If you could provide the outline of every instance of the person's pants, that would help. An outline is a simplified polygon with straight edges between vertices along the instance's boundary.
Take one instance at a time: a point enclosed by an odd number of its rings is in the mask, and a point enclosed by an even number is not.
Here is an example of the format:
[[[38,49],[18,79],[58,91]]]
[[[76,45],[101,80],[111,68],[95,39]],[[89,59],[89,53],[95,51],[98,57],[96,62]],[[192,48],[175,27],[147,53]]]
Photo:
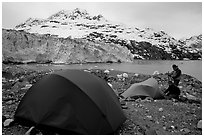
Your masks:
[[[177,87],[179,84],[180,80],[174,80],[174,83]]]
[[[166,99],[170,99],[174,98],[175,99],[179,99],[179,95],[175,94],[169,94],[165,96]]]

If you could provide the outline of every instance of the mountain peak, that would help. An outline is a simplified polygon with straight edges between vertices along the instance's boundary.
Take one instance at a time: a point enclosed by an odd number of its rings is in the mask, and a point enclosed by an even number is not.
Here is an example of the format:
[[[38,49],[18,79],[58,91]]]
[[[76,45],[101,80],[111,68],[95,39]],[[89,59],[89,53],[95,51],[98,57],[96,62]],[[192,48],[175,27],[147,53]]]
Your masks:
[[[61,20],[69,19],[73,20],[78,19],[82,19],[80,18],[84,19],[95,20],[101,20],[105,18],[101,15],[92,16],[84,9],[76,8],[73,10],[62,10],[53,15],[48,18],[49,20],[56,19],[63,19]]]
[[[84,9],[76,8],[71,12],[82,15],[87,15],[88,14],[86,10]]]
[[[77,8],[71,11],[69,10],[62,10],[53,15],[48,18],[49,19],[61,19],[59,18],[64,19],[68,19],[68,18],[73,20],[77,18],[88,16],[89,16],[88,12],[86,10]]]

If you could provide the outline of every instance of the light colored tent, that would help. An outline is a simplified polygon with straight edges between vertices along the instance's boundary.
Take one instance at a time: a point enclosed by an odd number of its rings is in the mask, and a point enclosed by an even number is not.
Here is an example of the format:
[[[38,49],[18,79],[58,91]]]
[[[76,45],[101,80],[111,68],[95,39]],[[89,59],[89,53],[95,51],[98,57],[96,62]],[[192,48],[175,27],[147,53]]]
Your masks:
[[[142,82],[133,84],[122,94],[121,95],[126,98],[129,97],[137,97],[141,96],[152,97],[154,99],[158,99],[163,98],[163,95],[162,95],[160,90],[158,84],[157,80],[151,77],[151,78],[148,79]]]

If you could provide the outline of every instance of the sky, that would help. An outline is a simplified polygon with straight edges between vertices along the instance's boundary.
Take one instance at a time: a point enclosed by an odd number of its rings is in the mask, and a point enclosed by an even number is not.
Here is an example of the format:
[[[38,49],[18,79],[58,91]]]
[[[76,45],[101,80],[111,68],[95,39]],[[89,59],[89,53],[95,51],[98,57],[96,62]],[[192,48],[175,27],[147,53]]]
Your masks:
[[[117,2],[2,2],[2,28],[13,28],[17,25],[24,22],[29,18],[40,18],[45,19],[61,10],[72,10],[76,8],[79,8],[87,10],[87,12],[93,15],[101,14],[108,20],[117,22],[143,29],[147,27],[152,28],[158,31],[162,30],[177,39],[190,37],[196,35],[202,34],[202,2],[124,2],[121,1]]]

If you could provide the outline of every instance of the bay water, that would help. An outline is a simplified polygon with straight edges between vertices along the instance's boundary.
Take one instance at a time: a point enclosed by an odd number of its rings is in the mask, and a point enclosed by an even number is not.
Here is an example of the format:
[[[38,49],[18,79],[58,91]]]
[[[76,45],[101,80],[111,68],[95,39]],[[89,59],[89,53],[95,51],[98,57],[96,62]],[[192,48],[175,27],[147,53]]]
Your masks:
[[[63,64],[34,64],[20,65],[21,67],[25,67],[30,69],[41,70],[51,69],[55,70],[60,69],[108,69],[110,70],[111,69],[128,72],[144,74],[152,74],[156,71],[160,72],[158,73],[162,73],[171,72],[172,70],[172,65],[175,64],[180,68],[183,74],[187,74],[192,76],[196,78],[201,81],[202,81],[202,62],[201,60],[191,61],[182,61],[162,60],[137,60],[132,63],[98,63],[78,64],[73,64],[69,65]]]

